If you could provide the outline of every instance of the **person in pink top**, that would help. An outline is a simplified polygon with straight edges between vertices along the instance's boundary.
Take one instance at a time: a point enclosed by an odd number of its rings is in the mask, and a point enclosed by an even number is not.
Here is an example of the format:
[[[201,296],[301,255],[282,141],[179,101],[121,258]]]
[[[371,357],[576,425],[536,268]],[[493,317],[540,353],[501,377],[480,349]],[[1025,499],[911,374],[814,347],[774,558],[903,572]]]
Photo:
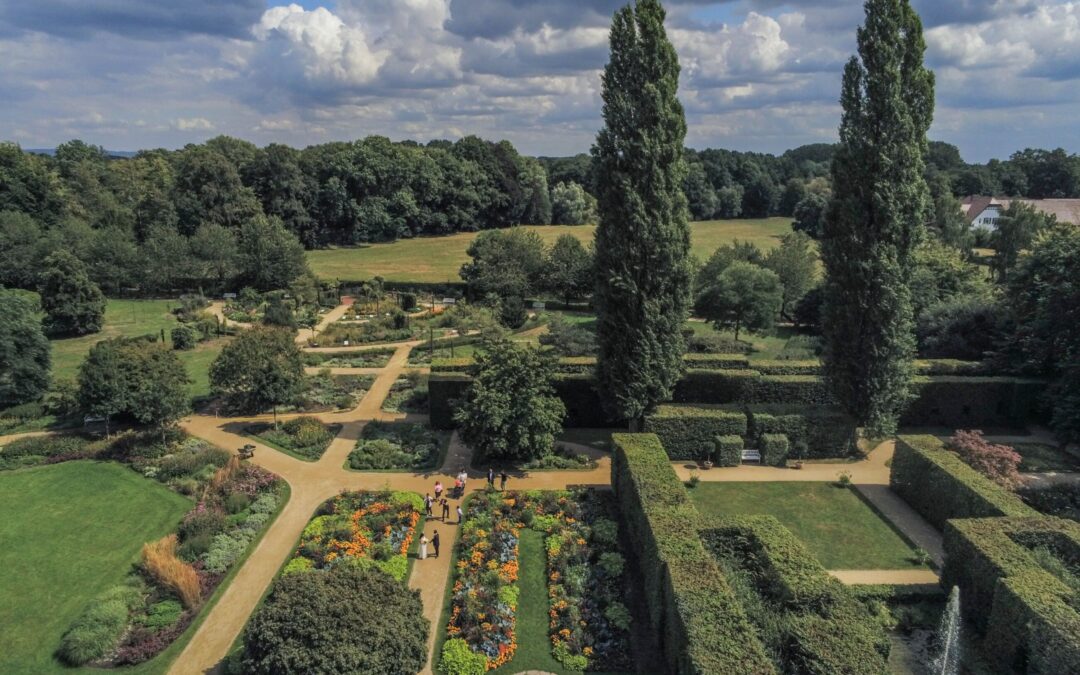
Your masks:
[[[436,501],[440,499],[443,491],[443,486],[441,481],[436,481],[434,488],[435,499]]]

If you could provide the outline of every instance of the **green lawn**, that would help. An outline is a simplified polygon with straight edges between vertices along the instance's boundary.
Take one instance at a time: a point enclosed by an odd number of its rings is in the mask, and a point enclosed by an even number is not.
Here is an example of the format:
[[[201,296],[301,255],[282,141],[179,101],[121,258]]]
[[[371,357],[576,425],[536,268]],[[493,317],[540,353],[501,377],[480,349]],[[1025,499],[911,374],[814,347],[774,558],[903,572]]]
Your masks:
[[[178,305],[177,300],[132,300],[108,299],[103,330],[96,334],[75,338],[56,339],[51,341],[53,362],[52,371],[54,379],[76,379],[78,368],[94,344],[104,339],[123,336],[130,337],[148,334],[160,335],[164,329],[167,341],[170,330],[180,324],[170,311]],[[208,370],[210,364],[220,351],[225,340],[216,340],[199,345],[195,350],[178,353],[192,379],[191,392],[193,397],[206,396],[209,392]]]
[[[851,489],[837,487],[830,483],[812,482],[771,482],[753,483],[703,482],[688,492],[706,522],[733,515],[773,515],[803,542],[827,569],[908,569],[916,567],[911,563],[912,548],[899,534]]]
[[[380,276],[389,281],[402,282],[406,281],[435,283],[460,282],[459,269],[469,259],[465,250],[478,233],[459,233],[441,237],[426,237],[353,248],[342,248],[312,251],[307,254],[310,267],[320,277],[353,280]],[[734,240],[751,241],[766,250],[777,245],[780,237],[791,231],[789,218],[760,219],[697,222],[692,224],[692,251],[703,261],[717,248]],[[550,245],[561,235],[569,233],[587,243],[592,241],[596,226],[530,226],[526,228],[536,232]]]
[[[0,673],[57,673],[72,672],[51,657],[68,625],[97,594],[125,579],[143,544],[171,532],[192,503],[183,497],[117,463],[71,462],[0,474],[0,542],[0,570],[0,624],[3,628],[3,647],[0,651]]]

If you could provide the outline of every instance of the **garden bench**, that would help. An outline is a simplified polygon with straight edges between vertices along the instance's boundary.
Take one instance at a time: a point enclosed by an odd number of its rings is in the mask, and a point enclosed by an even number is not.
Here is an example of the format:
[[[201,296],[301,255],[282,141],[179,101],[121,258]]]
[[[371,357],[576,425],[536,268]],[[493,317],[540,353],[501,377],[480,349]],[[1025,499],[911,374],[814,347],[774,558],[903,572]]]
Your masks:
[[[759,450],[755,449],[743,449],[742,451],[741,458],[743,462],[752,462],[761,463],[761,454]]]
[[[249,459],[253,457],[255,449],[255,445],[248,444],[239,449],[237,453],[240,459]]]

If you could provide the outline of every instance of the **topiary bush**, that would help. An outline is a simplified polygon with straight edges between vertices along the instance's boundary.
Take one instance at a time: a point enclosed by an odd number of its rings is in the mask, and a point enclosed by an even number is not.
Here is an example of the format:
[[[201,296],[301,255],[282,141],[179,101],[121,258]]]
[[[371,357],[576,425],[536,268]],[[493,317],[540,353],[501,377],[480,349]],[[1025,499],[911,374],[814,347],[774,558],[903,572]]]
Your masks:
[[[714,460],[717,466],[722,467],[728,467],[741,465],[742,460],[742,450],[744,449],[745,443],[742,437],[738,435],[723,435],[715,438],[714,445]]]
[[[786,462],[788,456],[790,444],[787,436],[783,434],[763,434],[759,440],[759,447],[761,451],[762,464],[770,466],[783,466]]]
[[[324,572],[294,573],[279,578],[261,607],[253,615],[245,631],[243,665],[246,672],[258,675],[286,675],[308,673],[381,673],[389,675],[413,675],[422,669],[427,659],[427,637],[431,626],[424,615],[419,592],[408,588],[380,570],[349,565],[338,565]]]

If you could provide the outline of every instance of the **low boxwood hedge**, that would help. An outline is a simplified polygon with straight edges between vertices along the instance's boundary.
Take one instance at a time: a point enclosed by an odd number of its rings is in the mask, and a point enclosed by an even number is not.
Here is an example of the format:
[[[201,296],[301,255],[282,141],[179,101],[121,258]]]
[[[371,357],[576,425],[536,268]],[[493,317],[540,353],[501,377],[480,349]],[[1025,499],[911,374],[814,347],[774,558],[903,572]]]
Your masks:
[[[674,460],[704,460],[709,458],[714,448],[713,444],[718,436],[744,436],[747,431],[747,420],[744,412],[737,408],[701,404],[697,405],[661,405],[645,419],[645,431],[657,434],[670,458]]]
[[[777,673],[713,557],[705,550],[697,531],[699,516],[670,464],[659,438],[653,434],[614,434],[613,441],[612,483],[632,548],[636,552],[644,581],[644,594],[652,629],[662,632],[664,655],[669,672],[701,675],[721,673],[772,674]]]
[[[754,578],[759,593],[780,609],[787,644],[783,657],[793,672],[829,674],[839,673],[862,674],[888,672],[887,662],[889,642],[883,627],[844,585],[829,575],[819,562],[793,534],[772,516],[742,516],[723,519],[717,526],[702,531],[702,538],[708,548],[740,563]]]
[[[1017,496],[994,483],[967,465],[954,453],[945,450],[943,442],[932,436],[902,436],[897,441],[890,472],[890,488],[939,530],[949,518],[1016,517],[1038,516],[1038,512],[1025,505]]]
[[[743,354],[721,354],[691,353],[682,356],[687,368],[696,369],[721,370],[751,370],[750,360]]]
[[[992,368],[987,364],[977,361],[968,361],[953,359],[922,359],[914,361],[915,371],[918,375],[926,376],[959,375],[971,376],[976,375],[994,375]]]
[[[754,361],[752,367],[765,375],[822,375],[823,367],[819,360],[764,360],[762,361]]]
[[[983,646],[1002,671],[1017,670],[1030,673],[1080,673],[1080,617],[1075,590],[1041,566],[1028,547],[1035,545],[1046,546],[1072,565],[1080,558],[1080,524],[1058,518],[1035,517],[1031,518],[991,518],[952,520],[947,523],[944,535],[946,561],[941,583],[946,587],[956,584],[960,589],[962,611],[984,637]]]
[[[728,467],[741,465],[742,459],[742,451],[745,446],[744,439],[738,435],[723,435],[715,438],[714,443],[715,452],[714,457],[715,464],[720,467]]]
[[[769,466],[784,466],[788,457],[790,444],[787,436],[783,434],[764,434],[759,438],[758,445],[761,452],[761,458],[762,464]]]

